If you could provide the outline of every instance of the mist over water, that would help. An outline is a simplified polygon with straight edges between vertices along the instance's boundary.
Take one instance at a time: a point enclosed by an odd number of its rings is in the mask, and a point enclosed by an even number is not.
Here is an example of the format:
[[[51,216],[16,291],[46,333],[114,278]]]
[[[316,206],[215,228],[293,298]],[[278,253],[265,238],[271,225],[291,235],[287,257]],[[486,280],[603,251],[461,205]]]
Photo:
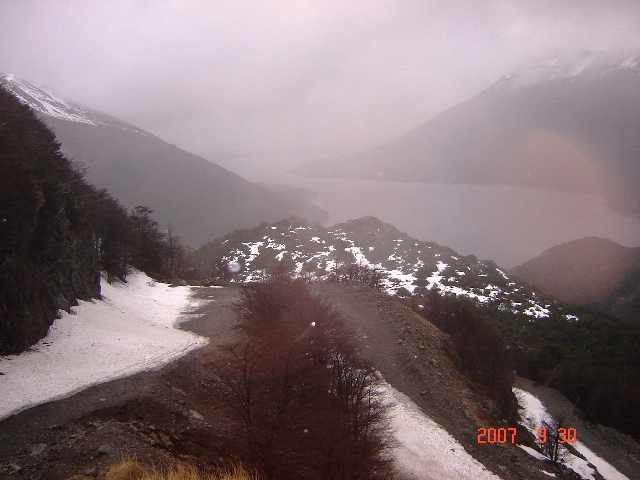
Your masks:
[[[504,268],[511,268],[536,256],[546,249],[564,242],[588,236],[605,237],[626,246],[640,246],[640,220],[619,214],[605,208],[601,196],[562,193],[533,188],[505,186],[432,184],[330,179],[312,179],[291,175],[280,176],[281,182],[314,190],[319,194],[315,204],[328,211],[329,218],[324,225],[329,225],[368,215],[373,215],[420,240],[437,242],[448,246],[464,255],[475,255],[480,259],[491,259]]]

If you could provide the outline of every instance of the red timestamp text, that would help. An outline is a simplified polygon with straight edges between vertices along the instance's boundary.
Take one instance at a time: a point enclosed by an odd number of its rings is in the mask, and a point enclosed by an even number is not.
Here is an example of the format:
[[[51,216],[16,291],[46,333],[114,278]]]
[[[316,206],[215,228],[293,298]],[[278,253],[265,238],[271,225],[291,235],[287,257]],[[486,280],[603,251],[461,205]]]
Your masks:
[[[563,444],[568,443],[573,444],[577,442],[577,430],[574,428],[558,428],[556,434],[552,438],[559,444]],[[538,436],[537,444],[545,444],[548,440],[548,433],[546,428],[539,428],[537,432],[537,438]]]
[[[494,444],[515,443],[516,434],[517,432],[516,428],[478,428],[478,437],[477,444]]]
[[[495,444],[516,443],[517,428],[478,428],[477,444]],[[568,443],[573,444],[577,442],[577,430],[574,428],[558,428],[556,433],[550,436],[546,428],[540,428],[537,432],[537,444],[544,444],[551,439],[559,444],[563,444]]]

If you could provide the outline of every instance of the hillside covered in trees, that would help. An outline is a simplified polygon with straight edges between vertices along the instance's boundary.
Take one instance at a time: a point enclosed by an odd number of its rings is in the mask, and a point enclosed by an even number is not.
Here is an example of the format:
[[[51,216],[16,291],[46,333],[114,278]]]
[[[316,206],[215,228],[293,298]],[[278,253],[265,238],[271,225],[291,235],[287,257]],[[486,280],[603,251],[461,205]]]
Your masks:
[[[537,289],[562,301],[573,304],[596,307],[629,323],[640,323],[640,248],[623,246],[606,238],[588,237],[564,243],[548,249],[523,264],[510,269],[508,273],[523,280]]]
[[[61,153],[55,137],[27,106],[22,104],[10,93],[0,88],[0,250],[0,354],[14,353],[25,349],[43,337],[60,309],[68,310],[79,299],[97,298],[100,294],[100,269],[106,271],[110,279],[126,280],[128,264],[140,269],[155,277],[172,278],[181,267],[184,250],[177,237],[159,230],[149,208],[141,206],[129,212],[105,190],[98,190],[83,179],[83,172]]]

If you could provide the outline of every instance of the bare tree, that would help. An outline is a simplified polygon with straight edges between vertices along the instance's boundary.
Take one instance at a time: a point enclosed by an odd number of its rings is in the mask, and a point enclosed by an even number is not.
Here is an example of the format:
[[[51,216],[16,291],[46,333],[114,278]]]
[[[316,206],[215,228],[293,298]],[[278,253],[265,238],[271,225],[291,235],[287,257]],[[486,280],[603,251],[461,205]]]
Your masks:
[[[542,444],[539,440],[543,454],[555,463],[563,463],[568,453],[567,447],[563,446],[568,442],[565,416],[563,415],[556,420],[550,417],[549,417],[541,422],[541,428],[545,429],[544,435],[546,441]]]
[[[212,375],[211,382],[219,407],[243,432],[238,448],[257,468],[277,478],[388,478],[392,471],[387,449],[390,436],[386,415],[388,408],[380,396],[376,372],[368,362],[358,357],[350,335],[336,311],[326,300],[311,295],[303,280],[279,276],[264,283],[245,286],[242,299],[237,306],[248,338],[242,342],[221,347],[218,355],[209,358],[205,364]]]

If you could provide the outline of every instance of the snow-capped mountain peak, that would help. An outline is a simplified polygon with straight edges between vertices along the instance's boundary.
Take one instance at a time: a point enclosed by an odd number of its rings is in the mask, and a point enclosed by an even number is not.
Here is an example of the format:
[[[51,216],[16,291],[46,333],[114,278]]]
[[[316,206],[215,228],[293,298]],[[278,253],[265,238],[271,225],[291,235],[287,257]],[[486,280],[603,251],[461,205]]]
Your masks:
[[[640,73],[640,55],[615,55],[592,51],[582,51],[577,53],[551,57],[535,61],[514,72],[503,77],[497,84],[496,89],[506,86],[515,89],[541,83],[561,79],[569,79],[583,75],[608,75],[633,71]]]
[[[112,117],[62,99],[48,88],[37,86],[27,81],[18,78],[11,74],[6,75],[0,75],[0,86],[11,92],[23,103],[27,105],[35,112],[46,117],[97,126],[105,125],[136,132],[145,133],[131,125]]]

